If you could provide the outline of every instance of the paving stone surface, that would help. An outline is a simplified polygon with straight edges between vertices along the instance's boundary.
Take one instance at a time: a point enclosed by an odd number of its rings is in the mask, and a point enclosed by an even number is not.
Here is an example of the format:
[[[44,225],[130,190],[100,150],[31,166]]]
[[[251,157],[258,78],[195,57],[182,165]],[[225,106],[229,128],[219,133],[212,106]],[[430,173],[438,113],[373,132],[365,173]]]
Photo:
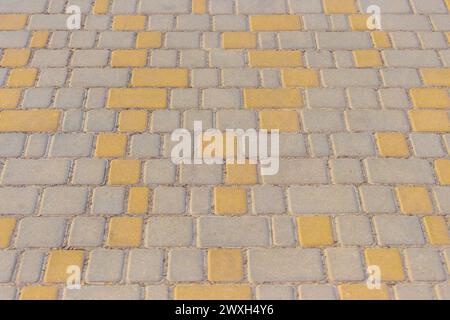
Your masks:
[[[450,0],[0,0],[0,299],[432,299],[450,299]],[[279,172],[264,176],[261,163],[175,163],[172,156],[177,144],[170,137],[175,129],[194,130],[195,121],[201,121],[204,130],[215,127],[222,135],[228,129],[279,130]],[[368,24],[367,7],[380,6],[381,28],[374,30]],[[69,28],[72,19],[65,11],[71,5],[80,6],[80,28]],[[380,287],[374,289],[366,284],[374,279],[373,266],[379,270]],[[81,288],[71,288],[72,275],[80,274]]]

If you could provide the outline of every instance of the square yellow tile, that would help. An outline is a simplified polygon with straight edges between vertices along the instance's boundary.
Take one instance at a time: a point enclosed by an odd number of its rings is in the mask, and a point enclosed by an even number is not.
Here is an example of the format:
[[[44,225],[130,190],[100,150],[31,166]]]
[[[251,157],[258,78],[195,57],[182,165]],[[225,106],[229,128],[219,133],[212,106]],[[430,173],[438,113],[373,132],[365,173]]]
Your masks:
[[[136,188],[132,188],[129,190],[128,203],[128,213],[131,214],[145,214],[148,212],[149,196],[149,189],[145,187],[134,187]]]
[[[380,48],[378,49],[387,48],[391,48],[392,46],[389,37],[388,33],[383,31],[375,31],[371,32],[371,37],[375,48]]]
[[[50,252],[44,277],[44,281],[47,283],[66,283],[68,278],[72,274],[69,272],[69,267],[74,266],[78,267],[81,273],[82,269],[84,260],[84,252],[80,250],[54,250]]]
[[[98,157],[123,157],[125,154],[127,141],[127,137],[125,134],[105,133],[100,133],[97,138],[95,156]]]
[[[0,61],[0,66],[5,67],[21,67],[27,65],[30,55],[30,50],[28,49],[5,49],[3,53],[2,59]]]
[[[425,216],[423,220],[426,232],[430,245],[450,245],[450,239],[447,222],[444,217],[440,216]]]
[[[409,151],[405,136],[401,133],[393,132],[394,133],[389,133],[376,133],[375,136],[377,145],[381,156],[386,157],[409,157]]]
[[[96,14],[105,14],[107,13],[109,8],[109,4],[110,0],[96,0],[93,9],[93,13]]]
[[[408,113],[413,131],[420,132],[450,132],[450,122],[448,113],[446,111],[430,110],[412,110],[408,112]]]
[[[242,253],[240,249],[212,249],[208,251],[208,281],[218,281],[230,282],[241,281],[243,278],[243,258]]]
[[[378,67],[382,65],[382,61],[380,55],[380,53],[376,50],[354,50],[353,53],[355,64],[358,68],[367,68]]]
[[[244,185],[257,184],[257,168],[256,164],[244,163],[246,164],[241,164],[233,163],[235,164],[227,163],[226,166],[226,178],[225,180],[226,184]]]
[[[368,20],[371,16],[368,14],[353,14],[348,16],[349,24],[352,30],[357,31],[366,31],[370,30],[368,25],[367,24]]]
[[[109,230],[108,234],[107,245],[111,247],[139,247],[141,244],[142,231],[143,223],[143,219],[138,217],[113,217],[110,221],[109,226]]]
[[[440,184],[443,185],[450,185],[450,160],[446,159],[439,159],[434,162],[435,167],[435,170]]]
[[[32,286],[27,286],[22,288],[20,292],[19,300],[56,300],[58,297],[58,287],[52,286],[30,285]]]
[[[160,48],[162,43],[161,38],[161,32],[139,32],[137,36],[136,43],[136,48]]]
[[[14,231],[16,224],[16,218],[0,217],[0,249],[5,249],[9,247],[11,241],[11,237]]]
[[[118,130],[121,132],[144,132],[147,128],[147,112],[142,110],[128,110],[120,112],[119,117],[119,123]]]
[[[112,160],[110,164],[109,174],[108,185],[130,185],[139,183],[140,177],[140,171],[141,165],[139,160]]]
[[[247,213],[247,198],[246,189],[242,188],[220,187],[214,187],[215,209],[215,213],[221,215],[241,215]]]
[[[35,31],[33,34],[33,35],[30,42],[30,48],[44,48],[47,44],[48,39],[50,34],[48,31]]]
[[[324,10],[326,14],[339,14],[352,13],[356,13],[357,11],[355,1],[357,0],[323,0],[323,4]]]
[[[408,214],[433,214],[433,207],[427,189],[423,187],[399,186],[401,187],[396,187],[396,192],[401,209],[403,213]]]
[[[405,279],[401,257],[399,250],[395,248],[369,248],[365,250],[366,265],[369,266],[373,265],[379,267],[381,272],[381,280],[386,281],[401,281]]]
[[[202,14],[206,13],[207,9],[207,6],[206,1],[208,0],[192,0],[192,13],[197,14]]]
[[[4,89],[0,88],[0,109],[3,109],[16,108],[20,100],[21,94],[21,90],[19,89]]]
[[[32,87],[34,84],[37,76],[38,70],[33,68],[16,68],[18,69],[13,69],[11,70],[8,78],[7,85],[9,87]]]
[[[333,240],[333,234],[331,222],[330,217],[326,216],[302,216],[297,218],[298,232],[298,236],[300,243],[302,247],[311,247],[332,246],[334,241]]]

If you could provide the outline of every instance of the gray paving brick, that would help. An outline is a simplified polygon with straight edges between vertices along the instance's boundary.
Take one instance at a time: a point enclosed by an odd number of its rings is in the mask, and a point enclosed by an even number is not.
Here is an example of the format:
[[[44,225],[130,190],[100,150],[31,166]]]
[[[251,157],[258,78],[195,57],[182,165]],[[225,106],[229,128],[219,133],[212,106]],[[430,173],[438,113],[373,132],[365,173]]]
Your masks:
[[[429,164],[426,160],[414,159],[368,159],[363,162],[365,162],[369,183],[381,183],[387,184],[391,183],[412,184],[430,184],[434,181],[431,169]]]
[[[193,219],[188,217],[157,217],[149,219],[147,223],[145,234],[145,247],[168,247],[191,246],[194,240],[193,236],[194,228]]]
[[[9,159],[6,163],[2,177],[2,183],[9,185],[36,184],[63,184],[67,181],[70,165],[70,161],[66,160],[49,160],[51,159],[42,160]]]
[[[91,252],[87,269],[86,274],[86,281],[89,283],[102,282],[115,283],[119,282],[122,278],[123,269],[124,265],[124,252],[121,250],[97,249]],[[106,265],[109,268],[105,268]]]
[[[163,264],[164,254],[162,250],[158,249],[131,249],[128,259],[127,276],[127,282],[157,282],[162,278],[164,265]]]
[[[68,215],[81,214],[85,213],[88,197],[88,192],[87,188],[83,187],[65,187],[50,187],[45,189],[43,195],[41,208],[40,213],[44,215]]]
[[[379,244],[384,246],[395,245],[420,245],[424,244],[424,237],[417,217],[409,216],[391,216],[381,215],[373,218],[375,228]]]
[[[17,248],[57,248],[62,246],[66,229],[66,219],[54,217],[28,217],[22,219],[19,225],[15,244]]]

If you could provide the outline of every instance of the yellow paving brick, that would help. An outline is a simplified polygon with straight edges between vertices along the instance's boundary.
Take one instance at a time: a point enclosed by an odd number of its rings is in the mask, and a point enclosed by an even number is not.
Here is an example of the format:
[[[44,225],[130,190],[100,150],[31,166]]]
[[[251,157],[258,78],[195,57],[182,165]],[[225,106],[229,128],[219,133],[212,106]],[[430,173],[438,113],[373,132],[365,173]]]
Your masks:
[[[365,250],[365,257],[367,266],[379,266],[381,273],[381,280],[386,281],[401,281],[405,279],[401,257],[399,250],[395,248],[369,248]]]
[[[256,164],[247,163],[243,164],[233,163],[235,164],[227,163],[226,166],[226,178],[225,182],[228,184],[243,185],[257,184],[257,168]]]
[[[441,185],[450,185],[450,160],[446,159],[439,159],[434,162],[436,174]]]
[[[127,137],[125,134],[107,133],[100,133],[97,138],[96,144],[95,157],[123,157],[125,154],[127,141]]]
[[[410,96],[413,103],[415,107],[422,108],[450,108],[450,96],[447,89],[431,88],[414,88],[410,90]]]
[[[21,90],[19,89],[4,89],[0,88],[0,109],[16,108],[19,102],[21,95]]]
[[[160,87],[162,88],[167,87],[188,87],[188,69],[166,68],[141,68],[139,69],[134,69],[132,73],[132,77],[131,82],[133,86],[138,87]]]
[[[426,69],[422,69],[420,70],[424,84],[430,86],[437,86],[450,87],[450,68],[441,68],[443,69],[435,68],[428,68]]]
[[[382,65],[382,61],[379,52],[376,50],[357,50],[353,51],[354,61],[355,59],[355,65],[360,68],[367,68],[378,67]]]
[[[445,218],[441,216],[428,216],[423,218],[426,233],[428,237],[429,243],[432,245],[450,245],[450,238],[447,224]]]
[[[138,183],[140,179],[140,169],[141,165],[139,160],[112,160],[110,164],[109,174],[108,185],[129,185]]]
[[[240,249],[212,249],[208,251],[208,281],[227,282],[232,282],[241,281],[244,275],[243,272],[243,258],[242,253]]]
[[[450,32],[446,32],[447,41],[450,45]]]
[[[250,31],[290,31],[301,30],[301,24],[300,17],[295,15],[259,15],[257,16],[250,16],[249,20],[250,24]]]
[[[174,292],[174,298],[177,300],[250,300],[252,297],[251,287],[248,285],[207,285],[179,285],[175,287]]]
[[[52,286],[30,285],[32,286],[26,286],[21,289],[19,299],[22,300],[56,300],[58,297],[58,287]]]
[[[138,217],[112,217],[109,223],[109,229],[108,234],[107,245],[111,247],[139,247],[141,244],[142,233],[143,223],[143,219]]]
[[[241,215],[247,213],[247,200],[246,189],[242,188],[220,187],[215,187],[214,189],[215,209],[215,213],[221,215]]]
[[[167,97],[167,93],[165,89],[141,89],[119,88],[113,88],[109,90],[107,105],[108,108],[134,108],[157,109],[165,108],[167,103],[166,101]]]
[[[96,14],[105,14],[107,13],[109,8],[109,4],[110,0],[96,0],[93,9],[93,13]]]
[[[14,231],[16,224],[16,218],[0,217],[0,249],[4,249],[8,248],[11,241],[11,237]]]
[[[139,32],[137,36],[136,43],[136,48],[160,48],[162,43],[161,36],[161,32]]]
[[[303,66],[302,57],[302,53],[299,51],[285,51],[265,50],[260,51],[249,51],[249,63],[250,67],[298,67]]]
[[[341,300],[389,300],[389,295],[388,290],[386,285],[382,284],[380,289],[369,289],[365,283],[360,284],[342,284],[338,286],[339,295]]]
[[[312,69],[285,69],[281,71],[283,86],[286,87],[317,87],[320,85],[319,80],[319,76],[317,71]]]
[[[34,85],[38,70],[33,68],[20,68],[16,69],[11,69],[7,83],[8,88],[9,87],[31,87]]]
[[[409,152],[408,145],[405,138],[404,134],[397,132],[390,133],[388,132],[381,133],[376,133],[375,136],[377,145],[381,156],[388,157],[409,157]]]
[[[296,111],[261,111],[259,113],[260,125],[260,129],[265,129],[270,130],[277,129],[281,132],[298,132],[300,128],[299,124],[298,115]]]
[[[28,16],[23,14],[1,14],[0,17],[0,31],[4,31],[19,30],[25,29],[26,24]]]
[[[2,58],[0,62],[0,66],[5,67],[21,67],[27,65],[30,55],[30,50],[28,49],[5,49]]]
[[[409,112],[409,115],[413,131],[422,132],[450,132],[450,122],[448,113],[446,111],[422,110],[414,110]]]
[[[208,0],[192,0],[192,13],[197,14],[202,14],[206,13],[207,9],[206,6],[207,8],[206,1]]]
[[[357,11],[355,1],[357,0],[323,0],[324,13],[329,14],[339,14],[352,13],[356,13]]]
[[[327,216],[302,216],[297,218],[298,232],[298,236],[300,243],[302,247],[311,247],[332,246],[333,242],[332,227],[330,218]]]
[[[433,209],[432,204],[427,189],[423,187],[400,186],[396,188],[396,192],[400,206],[402,212],[406,214],[433,214]]]
[[[450,0],[444,0],[447,6],[447,8],[450,12]]]
[[[371,37],[375,48],[391,48],[392,46],[389,37],[388,33],[383,31],[374,31],[372,32],[371,33]]]
[[[147,63],[147,50],[113,50],[111,58],[111,66],[116,67],[136,67],[145,66]]]
[[[128,110],[120,112],[119,117],[119,123],[118,130],[121,132],[142,132],[146,130],[147,126],[147,112],[142,110]]]
[[[58,110],[50,109],[40,110],[8,110],[0,112],[0,132],[56,132],[59,126],[60,114],[62,113]]]
[[[114,16],[113,24],[112,26],[113,30],[120,31],[131,31],[144,30],[145,28],[146,20],[146,16],[140,15],[121,15],[117,16]]]
[[[350,26],[352,30],[357,31],[365,31],[369,30],[369,28],[367,24],[368,19],[370,18],[370,14],[353,14],[348,17]]]
[[[242,49],[246,48],[249,49],[257,47],[257,38],[255,33],[247,32],[224,32],[222,35],[222,44],[223,48],[228,49]]]
[[[128,201],[128,213],[131,214],[145,214],[148,212],[149,194],[149,189],[145,187],[134,187],[136,188],[132,188],[129,190]]]
[[[47,44],[47,43],[49,36],[50,33],[47,31],[35,31],[32,36],[30,43],[30,48],[44,48]]]
[[[44,277],[44,282],[49,283],[66,283],[68,278],[71,273],[67,273],[69,266],[76,266],[80,268],[80,272],[82,270],[84,258],[84,252],[81,250],[54,250],[51,251],[48,259]]]
[[[246,108],[297,108],[303,106],[303,100],[298,89],[244,89],[244,103]]]

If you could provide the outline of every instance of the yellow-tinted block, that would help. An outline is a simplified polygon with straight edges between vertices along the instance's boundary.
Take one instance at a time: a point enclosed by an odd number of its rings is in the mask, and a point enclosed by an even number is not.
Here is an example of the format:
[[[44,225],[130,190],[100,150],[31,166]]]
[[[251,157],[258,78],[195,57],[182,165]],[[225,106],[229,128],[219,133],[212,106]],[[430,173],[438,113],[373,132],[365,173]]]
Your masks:
[[[250,31],[290,31],[301,30],[301,26],[300,17],[295,15],[260,15],[256,16],[250,16]]]
[[[450,12],[450,0],[444,0],[447,6],[447,8]]]
[[[444,159],[439,159],[434,162],[436,174],[441,185],[450,185],[450,160]]]
[[[109,174],[108,185],[126,185],[137,184],[140,179],[140,173],[141,165],[139,160],[112,160],[110,166],[109,170]]]
[[[356,7],[355,0],[323,0],[323,4],[324,10],[326,14],[339,14],[352,13],[356,13],[357,11]]]
[[[21,95],[21,90],[19,89],[1,89],[0,87],[0,109],[12,108],[16,108],[19,102]]]
[[[450,32],[446,32],[447,41],[450,45]]]
[[[415,107],[422,108],[450,108],[450,97],[447,89],[431,88],[415,88],[410,90],[410,96],[413,103]]]
[[[12,218],[2,217],[0,219],[0,249],[3,249],[8,248],[9,244],[10,244],[10,240],[15,228],[16,223],[16,219]]]
[[[244,163],[246,164],[241,164],[233,163],[235,164],[227,163],[226,166],[226,178],[225,182],[228,184],[244,185],[257,184],[257,168],[256,164]]]
[[[440,216],[428,216],[423,218],[425,229],[428,236],[429,242],[432,245],[450,245],[450,238],[447,224],[445,218]]]
[[[244,275],[243,270],[243,259],[241,250],[237,249],[212,249],[208,251],[208,281],[223,281],[228,282],[241,281]]]
[[[382,284],[380,289],[369,289],[365,283],[361,284],[342,284],[338,286],[338,289],[341,300],[389,300],[389,295],[388,290],[386,285]]]
[[[58,288],[53,286],[48,286],[34,285],[32,286],[28,286],[24,287],[21,289],[19,299],[22,300],[56,300],[58,296]]]
[[[131,214],[146,214],[148,211],[149,193],[149,189],[145,187],[134,187],[136,188],[132,188],[129,190],[128,201],[128,213]]]
[[[0,132],[56,132],[58,128],[61,111],[57,110],[51,109],[41,109],[39,110],[8,110],[0,112]]]
[[[139,32],[137,36],[136,43],[136,48],[160,48],[162,43],[161,36],[161,32]]]
[[[119,16],[114,16],[113,24],[112,28],[114,29],[112,30],[128,31],[145,30],[146,16],[140,15],[121,15]]]
[[[397,195],[402,212],[406,214],[432,214],[433,210],[432,204],[428,193],[427,189],[423,187],[416,187],[402,186],[396,188]]]
[[[365,31],[369,30],[369,27],[367,26],[367,22],[371,15],[367,14],[353,14],[348,17],[350,26],[352,30],[359,31]]]
[[[297,218],[298,232],[298,236],[300,243],[302,247],[312,247],[329,246],[333,245],[333,240],[331,220],[328,216],[302,216]]]
[[[21,30],[25,28],[27,20],[27,15],[19,14],[1,14],[0,17],[0,30],[4,31],[5,30]]]
[[[379,266],[381,273],[381,280],[386,281],[400,281],[404,280],[405,276],[404,275],[401,257],[399,250],[395,248],[369,248],[365,250],[365,255],[367,266]]]
[[[303,106],[303,100],[298,89],[244,89],[244,103],[246,108],[297,108]]]
[[[202,14],[206,13],[206,0],[192,0],[192,13],[197,14]]]
[[[220,187],[214,187],[215,209],[215,213],[221,215],[241,215],[247,213],[247,196],[246,189],[242,188]]]
[[[256,48],[257,44],[256,34],[249,32],[224,32],[222,35],[222,44],[223,48],[228,49],[241,49],[245,48],[249,49],[252,48]]]
[[[298,115],[296,111],[261,111],[259,113],[260,125],[260,129],[272,130],[277,129],[281,132],[299,132],[300,127],[298,119]]]
[[[430,68],[426,69],[422,69],[420,70],[424,84],[426,85],[433,86],[437,86],[450,87],[450,68],[444,68],[440,69],[436,68]]]
[[[160,88],[169,87],[188,87],[188,69],[164,68],[157,69],[145,68],[140,69],[133,69],[132,75],[131,82],[133,86],[138,87],[162,87]]]
[[[285,69],[281,71],[283,86],[286,87],[317,87],[320,85],[319,80],[318,71],[311,69]]]
[[[392,46],[389,37],[388,33],[383,31],[374,31],[372,32],[371,33],[371,37],[375,48],[391,48]]]
[[[72,272],[68,270],[70,266],[75,266],[81,269],[83,268],[84,255],[83,251],[79,250],[54,250],[50,252],[44,277],[44,281],[47,283],[65,283]]]
[[[174,292],[174,298],[177,300],[250,300],[252,297],[251,287],[248,285],[207,285],[179,285],[175,287]]]
[[[141,245],[142,230],[143,224],[143,219],[138,217],[113,217],[110,221],[109,226],[109,230],[108,234],[107,245],[111,247],[137,247]]]
[[[450,122],[448,113],[445,111],[416,110],[415,110],[409,111],[409,115],[413,131],[422,132],[450,132]]]
[[[363,68],[378,67],[382,65],[382,61],[379,52],[376,50],[354,50],[353,53],[356,67]]]
[[[127,137],[125,134],[105,133],[100,133],[97,138],[96,144],[95,157],[123,157],[125,154],[127,141]]]
[[[376,133],[375,136],[377,145],[381,156],[388,157],[409,157],[409,151],[405,136],[402,133],[394,132],[392,133]]]
[[[46,46],[49,36],[49,32],[47,31],[35,31],[33,34],[33,35],[30,42],[30,48],[43,48]]]
[[[28,49],[5,49],[3,55],[3,56],[0,62],[0,66],[5,67],[20,67],[25,66],[28,62],[30,55],[30,50]]]
[[[120,112],[119,117],[119,123],[118,130],[121,132],[142,132],[146,130],[147,126],[147,112],[142,110],[128,110]]]
[[[108,12],[109,6],[109,1],[111,0],[96,0],[93,9],[93,13],[96,14],[105,14]]]
[[[285,51],[265,50],[260,51],[251,51],[248,53],[249,57],[249,63],[250,67],[299,67],[303,65],[302,60],[302,53],[299,51]]]
[[[112,53],[111,62],[111,66],[116,67],[136,67],[145,66],[147,63],[147,50],[114,50]]]
[[[142,89],[120,88],[113,88],[109,90],[107,105],[108,108],[134,108],[157,109],[165,108],[166,106],[167,93],[165,89]]]
[[[11,69],[7,83],[8,88],[9,87],[31,87],[34,85],[38,70],[33,68],[20,68],[16,69]]]

